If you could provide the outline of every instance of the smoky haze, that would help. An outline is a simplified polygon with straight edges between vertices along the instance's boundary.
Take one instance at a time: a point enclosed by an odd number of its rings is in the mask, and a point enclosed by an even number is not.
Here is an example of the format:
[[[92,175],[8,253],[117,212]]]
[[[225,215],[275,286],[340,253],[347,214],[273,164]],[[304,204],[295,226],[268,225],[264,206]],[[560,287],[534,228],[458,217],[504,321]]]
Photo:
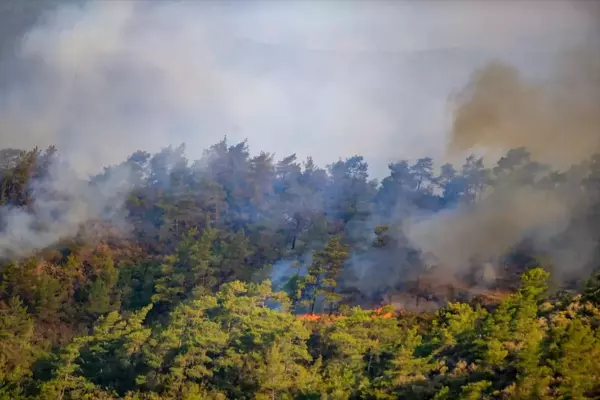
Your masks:
[[[590,264],[593,247],[586,238],[590,236],[589,225],[570,226],[571,218],[584,212],[591,201],[586,192],[581,190],[582,177],[573,166],[578,165],[583,168],[592,156],[600,152],[600,57],[594,44],[563,52],[555,61],[553,73],[542,80],[527,79],[514,67],[497,62],[493,62],[474,72],[470,81],[454,98],[454,119],[451,131],[449,152],[480,150],[495,152],[518,148],[526,148],[533,160],[565,173],[562,186],[573,190],[549,190],[545,187],[528,184],[490,172],[495,184],[474,204],[444,211],[420,220],[407,228],[407,234],[421,250],[435,254],[443,265],[453,270],[466,269],[474,258],[496,262],[511,249],[525,239],[534,240],[537,251],[548,254],[555,268],[563,275],[576,275]],[[535,178],[539,182],[545,175],[541,173]]]
[[[566,167],[583,161],[600,150],[600,53],[594,43],[587,48],[566,52],[555,62],[555,70],[551,76],[538,82],[525,80],[516,68],[499,63],[493,63],[475,72],[466,88],[455,97],[457,107],[455,111],[450,144],[452,150],[468,150],[478,147],[507,150],[526,146],[538,160],[552,165]]]
[[[37,198],[34,210],[6,210],[5,233],[0,239],[0,254],[21,254],[53,244],[61,237],[74,234],[80,224],[89,219],[118,216],[122,201],[123,176],[105,182],[101,190],[88,184],[64,185],[74,174],[80,178],[117,163],[138,149],[156,151],[167,145],[185,142],[190,156],[195,157],[226,134],[234,142],[248,138],[253,148],[284,156],[296,152],[300,158],[311,155],[319,165],[358,153],[366,157],[375,176],[384,176],[388,162],[428,155],[440,159],[476,147],[501,150],[524,145],[545,161],[576,162],[597,149],[597,116],[592,109],[597,93],[586,89],[587,77],[576,68],[557,81],[548,67],[557,56],[596,35],[597,22],[588,2],[461,2],[258,2],[158,2],[98,1],[41,6],[17,28],[6,32],[0,108],[0,143],[5,147],[25,149],[56,145],[70,168],[59,168],[39,186],[66,194],[61,204]],[[480,251],[491,257],[518,241],[525,233],[549,226],[558,232],[568,211],[561,197],[535,207],[541,195],[534,191],[513,191],[509,184],[473,209],[459,209],[418,220],[407,234],[419,248],[431,251],[448,264],[460,268],[471,255]],[[578,132],[574,143],[560,132]],[[551,85],[531,81],[532,76],[550,80]],[[447,96],[460,92],[450,109]],[[494,58],[501,63],[485,66]]]
[[[311,155],[319,164],[358,153],[366,157],[376,176],[384,175],[388,162],[426,155],[443,156],[450,115],[447,108],[447,96],[464,85],[472,71],[494,58],[507,61],[530,74],[541,74],[555,52],[578,43],[592,33],[596,23],[583,3],[554,1],[541,7],[539,1],[508,4],[501,2],[370,2],[302,1],[277,4],[273,2],[157,2],[100,1],[94,2],[35,3],[28,15],[16,1],[2,6],[20,10],[7,14],[7,20],[24,13],[23,25],[8,31],[2,42],[11,43],[11,62],[2,81],[6,89],[0,97],[0,140],[6,148],[56,145],[82,174],[118,162],[137,149],[156,151],[164,146],[185,142],[192,157],[227,134],[233,142],[248,138],[253,147],[283,156],[296,152],[301,158]],[[538,15],[534,21],[527,12]]]

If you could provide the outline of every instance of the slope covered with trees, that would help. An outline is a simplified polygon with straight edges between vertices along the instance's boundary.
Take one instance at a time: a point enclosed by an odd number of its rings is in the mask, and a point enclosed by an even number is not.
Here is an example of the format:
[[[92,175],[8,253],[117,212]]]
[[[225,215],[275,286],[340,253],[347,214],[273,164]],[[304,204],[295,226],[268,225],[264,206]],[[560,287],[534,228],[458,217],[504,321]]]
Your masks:
[[[597,265],[600,213],[600,157],[563,172],[535,162],[524,148],[512,150],[491,168],[472,155],[457,169],[449,164],[437,168],[430,158],[390,163],[389,174],[379,182],[369,178],[367,162],[359,155],[319,169],[310,158],[301,163],[293,155],[276,162],[271,154],[251,155],[245,142],[233,145],[223,141],[211,147],[199,161],[187,161],[182,146],[151,154],[140,151],[88,181],[65,184],[68,169],[55,149],[25,151],[0,150],[0,398],[107,399],[251,399],[352,399],[597,398],[600,394],[600,306],[598,279],[585,280]],[[404,227],[413,217],[476,209],[490,194],[508,187],[560,196],[571,209],[567,225],[552,238],[553,247],[572,250],[584,231],[590,255],[575,273],[558,264],[527,234],[510,245],[496,262],[497,280],[481,285],[486,258],[449,273],[441,253],[435,262],[404,234]],[[375,310],[390,294],[398,292],[436,301],[436,312],[395,311],[392,305]],[[498,289],[512,293],[494,301],[475,295]],[[88,193],[102,194],[108,201],[82,207],[98,197]],[[443,295],[432,289],[436,284],[447,288]]]

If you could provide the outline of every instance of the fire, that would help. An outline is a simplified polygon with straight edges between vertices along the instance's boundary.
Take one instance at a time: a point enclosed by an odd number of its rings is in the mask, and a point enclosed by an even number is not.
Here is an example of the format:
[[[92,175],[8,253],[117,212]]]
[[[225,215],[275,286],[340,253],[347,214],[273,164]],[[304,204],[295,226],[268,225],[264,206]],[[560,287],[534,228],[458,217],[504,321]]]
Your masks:
[[[311,314],[301,314],[297,316],[299,320],[306,321],[314,322],[321,321],[334,321],[344,317],[345,316],[333,315]],[[384,312],[383,307],[373,310],[373,315],[370,315],[372,319],[380,318],[387,319],[393,318],[394,316],[393,312]]]
[[[371,316],[371,318],[379,318],[388,319],[393,317],[393,313],[391,312],[389,312],[383,313],[384,310],[383,307],[381,307],[375,310],[375,315]]]
[[[298,316],[299,319],[305,321],[317,321],[321,319],[321,315],[317,314],[303,314]]]

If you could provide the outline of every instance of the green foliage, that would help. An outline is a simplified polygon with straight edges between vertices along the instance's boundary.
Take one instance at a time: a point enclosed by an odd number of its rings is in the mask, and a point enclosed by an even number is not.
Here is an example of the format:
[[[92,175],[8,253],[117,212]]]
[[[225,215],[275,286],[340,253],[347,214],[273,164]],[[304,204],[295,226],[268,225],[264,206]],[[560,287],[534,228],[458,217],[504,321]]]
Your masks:
[[[161,267],[161,277],[156,280],[155,289],[155,295],[151,297],[153,301],[174,305],[193,295],[199,295],[203,293],[210,293],[217,281],[217,274],[216,261],[213,250],[214,242],[218,233],[213,229],[208,229],[196,240],[197,230],[190,230],[179,244],[176,250],[175,254],[164,257],[164,261]]]
[[[588,281],[583,295],[585,300],[592,302],[597,305],[600,305],[600,272],[596,272]]]
[[[461,400],[478,400],[488,398],[484,393],[492,386],[492,382],[486,381],[479,381],[477,382],[469,383],[462,388],[461,394],[459,398]]]
[[[108,254],[97,254],[92,261],[92,268],[98,271],[90,285],[87,291],[88,298],[86,308],[95,320],[99,316],[119,308],[119,295],[116,291],[116,287],[118,280],[119,271],[115,267],[112,255]]]
[[[272,292],[269,282],[255,284],[236,281],[222,285],[218,292],[190,297],[178,303],[163,322],[149,324],[150,305],[135,312],[110,311],[99,318],[89,333],[76,337],[50,357],[48,373],[31,374],[34,362],[45,357],[34,341],[33,320],[17,298],[5,305],[0,316],[1,393],[7,398],[74,399],[220,399],[401,398],[432,399],[493,399],[497,398],[534,399],[592,398],[600,389],[600,368],[597,361],[600,356],[600,310],[580,297],[573,298],[570,304],[552,308],[542,299],[547,274],[532,269],[523,276],[521,288],[492,311],[462,303],[451,303],[420,324],[406,323],[389,308],[373,312],[355,307],[343,316],[324,317],[318,322],[304,322],[291,312],[291,301],[285,294]],[[274,301],[279,309],[269,308]]]
[[[33,320],[28,314],[26,309],[20,299],[15,297],[9,300],[8,304],[0,303],[0,388],[10,385],[17,385],[23,380],[30,375],[32,365],[39,353],[36,349],[34,342],[34,327]]]
[[[344,264],[349,256],[349,249],[347,245],[343,245],[339,236],[333,236],[327,243],[323,249],[314,251],[312,263],[308,270],[308,275],[305,280],[304,288],[307,293],[306,297],[310,300],[311,306],[311,313],[315,313],[315,307],[318,295],[324,295],[325,302],[329,304],[330,310],[332,312],[335,303],[341,299],[341,295],[336,292],[337,281],[342,271]]]
[[[78,234],[27,258],[14,259],[9,255],[0,264],[0,399],[127,399],[131,400],[218,399],[588,399],[600,397],[600,308],[598,276],[591,279],[582,294],[548,297],[549,273],[538,267],[537,256],[524,250],[509,260],[522,273],[519,288],[492,306],[451,300],[432,313],[396,313],[390,306],[376,312],[355,307],[349,291],[373,278],[367,274],[353,280],[353,263],[363,257],[373,263],[370,272],[381,276],[376,288],[390,289],[398,280],[398,270],[409,275],[425,268],[424,257],[398,232],[407,218],[421,213],[429,215],[451,205],[474,206],[489,187],[506,180],[527,186],[579,190],[562,186],[565,178],[534,163],[524,149],[511,150],[493,169],[486,169],[482,159],[470,155],[460,169],[445,164],[437,176],[431,158],[391,163],[380,185],[369,179],[367,162],[359,155],[335,162],[325,170],[316,167],[311,158],[300,164],[294,154],[276,163],[269,153],[251,157],[246,142],[229,146],[225,140],[211,147],[203,159],[190,164],[184,155],[184,146],[167,148],[154,155],[137,151],[120,166],[109,168],[90,183],[100,182],[121,166],[126,166],[132,175],[126,206],[131,236],[115,238],[101,233],[99,242]],[[55,148],[42,152],[0,151],[0,224],[7,210],[35,211],[36,183],[49,178]],[[302,260],[313,259],[287,281],[282,293],[274,292],[267,278],[270,266],[281,260]],[[598,193],[598,158],[580,186],[588,193]],[[598,222],[598,205],[577,218]],[[319,313],[303,317],[298,312]]]

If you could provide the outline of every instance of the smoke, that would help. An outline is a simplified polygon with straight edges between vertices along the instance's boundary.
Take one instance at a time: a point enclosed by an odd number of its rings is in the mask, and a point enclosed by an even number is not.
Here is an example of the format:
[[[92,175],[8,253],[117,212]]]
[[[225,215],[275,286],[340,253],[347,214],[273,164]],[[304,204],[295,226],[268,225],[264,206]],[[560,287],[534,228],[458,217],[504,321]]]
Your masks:
[[[111,169],[110,174],[102,175],[92,183],[79,179],[72,169],[57,160],[48,165],[48,175],[30,183],[31,195],[35,200],[29,207],[1,207],[0,214],[2,225],[0,232],[0,259],[9,259],[20,258],[53,245],[64,239],[69,239],[77,235],[84,224],[93,221],[106,221],[123,234],[126,228],[122,205],[131,188],[130,182],[130,169],[125,165]]]
[[[418,244],[422,252],[434,254],[442,263],[444,267],[456,272],[466,271],[474,257],[482,257],[485,261],[499,259],[521,240],[529,237],[538,238],[542,241],[563,231],[569,222],[570,213],[564,202],[558,197],[530,187],[506,187],[495,191],[489,197],[474,205],[461,205],[455,209],[443,210],[431,217],[413,222],[405,228],[412,242]]]
[[[312,262],[312,253],[308,252],[301,260],[280,260],[271,267],[270,278],[269,278],[273,285],[274,290],[284,290],[285,286],[293,276],[297,275],[302,276],[306,275],[309,266]]]
[[[492,63],[474,73],[467,87],[456,96],[457,108],[455,112],[451,136],[451,150],[464,150],[478,147],[504,150],[525,147],[540,161],[559,167],[564,167],[579,163],[600,151],[600,114],[598,110],[600,102],[600,53],[598,48],[592,46],[562,55],[559,67],[552,78],[541,82],[531,82],[524,80],[517,69],[500,63]]]
[[[527,148],[533,160],[545,163],[556,170],[563,171],[574,165],[582,166],[569,171],[585,170],[585,161],[600,151],[600,54],[592,46],[575,51],[565,52],[557,64],[556,72],[551,78],[534,82],[523,78],[516,68],[496,62],[476,71],[467,86],[454,98],[455,110],[450,142],[450,152],[480,149],[492,154],[515,148]],[[592,247],[589,225],[572,225],[573,218],[582,215],[589,204],[588,194],[581,185],[586,173],[567,173],[563,175],[562,189],[547,189],[538,184],[544,176],[538,176],[525,184],[517,179],[504,176],[496,170],[490,173],[495,180],[490,191],[482,194],[475,204],[463,205],[414,222],[406,228],[406,233],[414,244],[424,251],[435,254],[443,266],[455,272],[465,271],[476,258],[481,262],[497,261],[526,238],[535,244],[536,251],[550,255],[552,263],[560,274],[578,273],[590,263]]]
[[[3,254],[21,254],[44,247],[76,232],[76,226],[89,218],[118,218],[125,178],[118,175],[94,186],[84,182],[87,175],[123,159],[138,149],[156,151],[170,144],[185,142],[192,157],[227,134],[235,142],[247,137],[256,148],[285,155],[313,156],[317,163],[362,153],[379,176],[389,161],[444,153],[445,98],[468,79],[468,73],[491,57],[509,61],[531,74],[543,71],[551,55],[580,41],[595,29],[596,20],[576,2],[520,2],[514,5],[488,2],[415,3],[405,2],[352,2],[342,7],[338,2],[218,2],[168,2],[98,1],[58,6],[43,14],[25,34],[19,28],[13,44],[11,68],[2,68],[0,103],[0,141],[3,146],[17,148],[56,145],[72,169],[57,168],[49,180],[35,184],[56,195],[46,197],[36,188],[33,210],[3,210],[5,225],[1,239]],[[516,144],[535,146],[537,142],[506,133],[508,128],[540,137],[548,125],[557,132],[568,130],[575,121],[581,121],[581,137],[573,148],[557,134],[547,137],[572,160],[597,147],[592,137],[596,117],[580,103],[591,108],[594,93],[588,94],[579,73],[572,73],[548,90],[522,83],[520,78],[499,67],[500,73],[481,73],[470,86],[474,101],[463,93],[451,141],[459,149],[483,145],[510,147]],[[511,123],[510,107],[522,94],[530,101],[517,103],[522,116]],[[490,101],[498,87],[484,83],[502,78],[501,102]],[[562,152],[535,148],[536,155],[562,159]],[[482,217],[475,227],[491,232],[485,223],[502,219]],[[479,109],[496,112],[491,123],[481,119]],[[501,241],[508,244],[512,234],[531,227],[520,225]],[[545,121],[538,132],[527,132],[535,121]],[[422,229],[414,228],[417,240],[425,246]],[[537,198],[529,193],[515,207]],[[560,219],[561,213],[550,207],[551,217]],[[534,12],[541,17],[532,22],[528,12]],[[534,225],[543,217],[524,220]],[[576,95],[582,98],[574,103],[567,101]],[[459,210],[456,215],[468,215],[471,211]]]
[[[394,2],[352,2],[348,7],[334,1],[281,3],[268,2],[192,2],[96,1],[50,7],[24,35],[22,29],[16,30],[13,69],[2,76],[3,93],[0,97],[0,142],[15,149],[55,144],[82,175],[119,161],[140,148],[153,152],[171,144],[185,142],[192,158],[227,134],[235,142],[248,138],[255,147],[284,156],[296,152],[301,159],[310,155],[321,165],[340,156],[364,155],[377,175],[384,172],[389,161],[426,155],[441,155],[444,147],[445,101],[447,94],[463,84],[471,70],[492,56],[512,61],[532,72],[544,66],[550,54],[588,34],[595,21],[571,3],[557,1],[543,7],[537,1],[515,4],[456,2],[446,4]],[[524,17],[523,6],[541,16],[535,23]]]

